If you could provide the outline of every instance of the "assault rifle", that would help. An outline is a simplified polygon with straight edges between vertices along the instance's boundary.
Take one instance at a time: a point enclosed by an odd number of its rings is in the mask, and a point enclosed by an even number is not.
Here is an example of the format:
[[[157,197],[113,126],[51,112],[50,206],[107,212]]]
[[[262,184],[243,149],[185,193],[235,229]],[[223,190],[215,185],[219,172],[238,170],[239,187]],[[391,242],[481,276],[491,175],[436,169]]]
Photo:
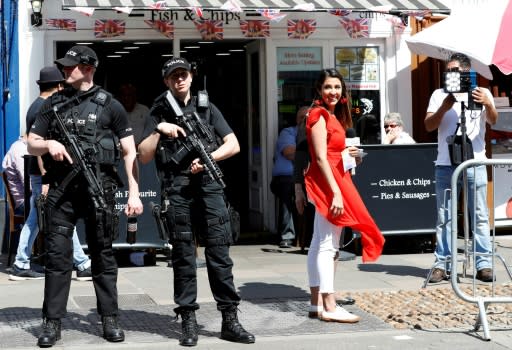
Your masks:
[[[186,135],[184,140],[178,138],[178,142],[181,143],[178,149],[171,159],[174,163],[179,164],[191,151],[195,150],[198,154],[208,174],[213,181],[217,181],[223,188],[226,186],[222,178],[223,174],[221,170],[211,155],[204,146],[203,140],[209,144],[215,142],[215,138],[209,129],[205,126],[196,112],[192,113],[192,119],[184,115],[182,111],[171,92],[167,90],[166,99],[177,118],[179,124],[185,129]]]
[[[78,174],[80,170],[86,179],[88,192],[91,196],[96,209],[106,209],[107,206],[104,197],[104,191],[102,186],[98,180],[93,169],[95,152],[94,148],[89,148],[85,150],[81,147],[76,135],[70,134],[64,123],[58,113],[59,105],[54,105],[52,110],[59,132],[63,136],[66,149],[70,154],[73,161],[73,169],[72,173]]]

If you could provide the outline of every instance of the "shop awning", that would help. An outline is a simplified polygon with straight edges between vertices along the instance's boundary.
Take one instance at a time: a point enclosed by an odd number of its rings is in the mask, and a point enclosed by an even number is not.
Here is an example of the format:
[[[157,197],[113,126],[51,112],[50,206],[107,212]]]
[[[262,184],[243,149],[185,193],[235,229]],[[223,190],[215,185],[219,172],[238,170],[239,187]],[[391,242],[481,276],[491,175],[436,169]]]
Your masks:
[[[448,6],[437,0],[310,0],[235,0],[242,10],[247,11],[262,9],[278,9],[282,11],[294,11],[307,3],[314,5],[314,11],[322,11],[336,9],[340,9],[356,11],[366,11],[381,7],[391,6],[391,11],[416,11],[427,10],[438,13],[450,13]],[[93,9],[102,10],[112,9],[115,7],[126,7],[134,9],[144,9],[148,10],[153,9],[157,1],[151,0],[62,0],[63,9],[67,9],[77,7],[85,7]],[[167,0],[165,3],[165,9],[174,10],[180,10],[192,7],[200,7],[204,10],[219,10],[228,0]]]

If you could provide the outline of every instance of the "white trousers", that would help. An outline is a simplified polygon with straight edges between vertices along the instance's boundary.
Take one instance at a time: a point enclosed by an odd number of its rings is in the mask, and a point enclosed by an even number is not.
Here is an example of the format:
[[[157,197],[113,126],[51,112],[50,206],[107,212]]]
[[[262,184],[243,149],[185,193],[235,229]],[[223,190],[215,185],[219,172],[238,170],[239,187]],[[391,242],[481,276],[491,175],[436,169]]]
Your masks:
[[[309,248],[307,261],[308,267],[309,287],[319,287],[319,293],[334,293],[334,258],[339,250],[341,234],[343,228],[330,223],[326,218],[316,212],[315,214],[312,241]]]

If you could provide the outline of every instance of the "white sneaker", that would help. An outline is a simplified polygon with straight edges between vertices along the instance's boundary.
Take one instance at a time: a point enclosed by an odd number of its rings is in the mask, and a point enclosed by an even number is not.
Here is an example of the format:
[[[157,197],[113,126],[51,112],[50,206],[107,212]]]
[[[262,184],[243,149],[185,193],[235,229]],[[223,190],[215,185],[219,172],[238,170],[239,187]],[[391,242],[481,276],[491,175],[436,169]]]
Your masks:
[[[340,306],[336,306],[336,311],[332,312],[323,311],[320,318],[321,320],[329,322],[352,323],[357,323],[360,319],[360,317],[349,312]]]
[[[323,306],[311,305],[309,307],[308,317],[311,318],[321,318],[321,317],[323,310]]]

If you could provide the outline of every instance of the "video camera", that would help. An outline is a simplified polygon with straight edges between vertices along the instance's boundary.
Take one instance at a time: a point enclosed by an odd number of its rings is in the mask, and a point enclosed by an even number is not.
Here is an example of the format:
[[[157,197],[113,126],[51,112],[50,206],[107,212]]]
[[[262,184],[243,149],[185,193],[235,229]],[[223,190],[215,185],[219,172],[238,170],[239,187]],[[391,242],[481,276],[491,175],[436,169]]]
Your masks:
[[[473,100],[471,92],[477,87],[477,76],[476,72],[472,71],[461,71],[457,68],[453,68],[443,73],[444,85],[444,91],[447,93],[468,93],[468,104],[467,109],[472,110],[478,110],[482,109],[482,105],[478,103]]]

